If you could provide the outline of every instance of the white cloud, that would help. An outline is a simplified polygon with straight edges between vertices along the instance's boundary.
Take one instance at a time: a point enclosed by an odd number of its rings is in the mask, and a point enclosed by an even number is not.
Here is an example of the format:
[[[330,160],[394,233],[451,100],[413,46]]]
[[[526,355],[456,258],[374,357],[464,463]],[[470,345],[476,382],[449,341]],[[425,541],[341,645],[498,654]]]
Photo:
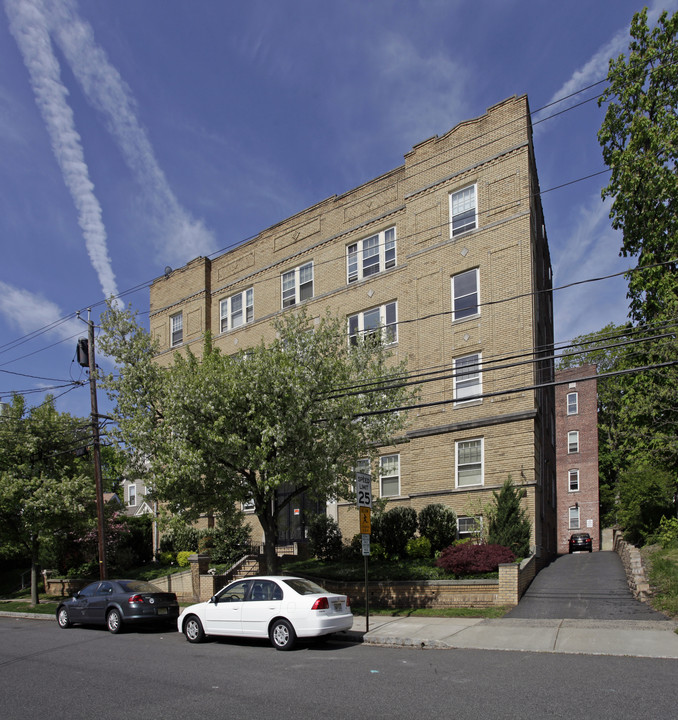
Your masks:
[[[61,81],[59,65],[52,49],[43,4],[38,0],[6,0],[5,6],[10,23],[10,29],[16,41],[28,70],[35,97],[49,135],[54,153],[77,210],[79,223],[82,230],[90,260],[98,276],[104,296],[117,295],[117,288],[107,248],[106,232],[102,219],[102,212],[94,190],[84,158],[80,137],[75,128],[72,111],[67,102],[68,90]]]
[[[201,220],[196,220],[180,205],[159,165],[147,134],[138,121],[135,101],[117,69],[110,63],[104,50],[96,44],[91,25],[79,17],[72,0],[48,0],[50,22],[55,41],[60,47],[91,105],[103,114],[108,129],[118,144],[127,164],[148,197],[157,227],[158,251],[164,262],[182,264],[195,256],[211,254],[217,247],[213,233],[206,228]]]
[[[56,335],[64,341],[83,333],[84,324],[72,318],[68,320],[59,307],[39,294],[15,287],[0,280],[0,313],[5,319],[8,325],[12,326],[25,335],[38,334],[45,332]]]

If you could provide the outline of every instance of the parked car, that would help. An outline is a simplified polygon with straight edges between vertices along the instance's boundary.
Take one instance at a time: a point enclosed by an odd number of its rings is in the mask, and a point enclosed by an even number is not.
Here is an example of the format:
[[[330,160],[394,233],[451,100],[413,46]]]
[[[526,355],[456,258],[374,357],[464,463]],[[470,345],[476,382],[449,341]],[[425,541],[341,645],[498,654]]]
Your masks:
[[[56,618],[60,628],[67,628],[74,624],[106,625],[110,633],[119,633],[125,625],[133,623],[174,625],[179,614],[179,606],[175,593],[165,592],[148,582],[138,580],[120,579],[93,582],[74,595],[72,599],[61,602],[56,609]]]
[[[177,621],[178,628],[190,643],[200,642],[207,636],[235,636],[257,638],[268,638],[277,650],[290,650],[298,638],[320,637],[351,629],[353,621],[349,598],[345,595],[330,593],[312,581],[298,577],[276,576],[259,576],[233,582],[222,589],[208,601],[192,605],[184,609]]]
[[[592,540],[589,533],[576,533],[571,535],[569,542],[569,553],[572,553],[576,551],[585,551],[592,552]]]

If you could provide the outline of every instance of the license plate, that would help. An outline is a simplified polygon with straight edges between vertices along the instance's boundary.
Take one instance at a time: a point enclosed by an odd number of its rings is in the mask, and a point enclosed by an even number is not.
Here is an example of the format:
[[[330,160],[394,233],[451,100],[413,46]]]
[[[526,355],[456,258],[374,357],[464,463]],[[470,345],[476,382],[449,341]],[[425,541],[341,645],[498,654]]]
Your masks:
[[[158,615],[164,615],[168,614],[168,608],[158,608],[157,613],[158,611]]]
[[[335,602],[333,603],[335,611],[341,611],[342,609],[342,603],[340,602]]]

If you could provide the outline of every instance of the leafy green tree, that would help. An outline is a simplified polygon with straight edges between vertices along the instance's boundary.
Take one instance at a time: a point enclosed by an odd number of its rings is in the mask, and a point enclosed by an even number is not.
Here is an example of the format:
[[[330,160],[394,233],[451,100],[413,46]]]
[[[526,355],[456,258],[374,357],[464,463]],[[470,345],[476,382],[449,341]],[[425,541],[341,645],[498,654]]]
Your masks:
[[[389,444],[405,421],[405,414],[387,410],[409,404],[414,393],[398,381],[404,374],[404,365],[394,362],[378,333],[349,347],[344,321],[327,316],[312,324],[305,313],[288,313],[276,324],[277,338],[267,345],[263,342],[234,356],[221,353],[207,336],[201,356],[175,354],[171,365],[163,369],[152,360],[157,351],[149,335],[137,325],[134,313],[111,306],[101,319],[104,330],[99,347],[116,362],[116,372],[102,380],[116,404],[119,441],[127,448],[139,474],[150,471],[155,495],[172,511],[191,521],[202,513],[228,513],[235,503],[252,502],[264,532],[266,565],[273,570],[277,565],[278,513],[303,492],[315,500],[354,496],[354,469],[359,459],[373,455],[379,445]]]
[[[324,514],[317,514],[310,518],[308,525],[308,535],[310,550],[314,557],[326,561],[330,561],[337,560],[341,554],[342,546],[342,534],[337,522],[335,519]]]
[[[35,408],[27,409],[22,397],[16,395],[0,422],[0,541],[5,549],[22,549],[31,559],[31,603],[38,604],[38,571],[41,546],[80,528],[84,531],[95,515],[94,483],[83,461],[75,456],[74,449],[86,443],[86,422],[66,414],[58,413],[51,397]]]
[[[608,76],[609,86],[600,99],[600,105],[607,103],[606,114],[598,136],[605,162],[611,169],[610,181],[601,194],[613,199],[610,215],[613,227],[623,232],[621,255],[637,258],[637,267],[627,275],[631,320],[650,337],[664,336],[646,344],[642,356],[638,350],[636,366],[654,368],[630,376],[622,408],[623,422],[645,440],[646,449],[676,473],[678,469],[678,407],[675,390],[678,380],[678,343],[674,340],[678,308],[678,12],[671,17],[664,11],[653,29],[648,26],[647,8],[633,15],[628,53],[610,61]]]
[[[416,511],[412,507],[397,506],[382,514],[375,515],[372,525],[372,534],[376,543],[382,545],[388,558],[393,559],[406,557],[407,542],[414,537],[417,530],[418,524]]]
[[[456,515],[452,509],[440,503],[426,505],[419,513],[418,520],[419,532],[421,536],[426,538],[430,541],[432,552],[438,552],[451,545],[456,540],[457,524],[457,519]]]
[[[490,513],[488,532],[488,544],[493,545],[499,545],[508,548],[518,557],[526,557],[529,553],[531,526],[525,510],[521,505],[522,492],[515,487],[510,476],[509,476],[498,493],[493,490],[494,506]]]
[[[625,537],[634,544],[643,544],[659,528],[662,518],[675,516],[676,511],[675,500],[676,485],[674,476],[667,470],[647,462],[638,462],[621,473],[619,481],[619,521],[624,529]]]

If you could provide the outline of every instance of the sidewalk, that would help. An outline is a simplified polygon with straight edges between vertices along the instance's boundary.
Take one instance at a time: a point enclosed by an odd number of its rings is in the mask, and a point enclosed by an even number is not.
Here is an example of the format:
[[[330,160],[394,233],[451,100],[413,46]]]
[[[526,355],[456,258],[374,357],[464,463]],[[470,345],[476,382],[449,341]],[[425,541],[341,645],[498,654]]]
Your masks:
[[[579,620],[487,619],[400,617],[377,616],[369,617],[369,632],[365,632],[366,620],[364,616],[355,616],[352,630],[343,636],[354,642],[386,646],[450,649],[456,648],[645,657],[678,659],[678,621],[637,621],[633,620],[615,621]]]

